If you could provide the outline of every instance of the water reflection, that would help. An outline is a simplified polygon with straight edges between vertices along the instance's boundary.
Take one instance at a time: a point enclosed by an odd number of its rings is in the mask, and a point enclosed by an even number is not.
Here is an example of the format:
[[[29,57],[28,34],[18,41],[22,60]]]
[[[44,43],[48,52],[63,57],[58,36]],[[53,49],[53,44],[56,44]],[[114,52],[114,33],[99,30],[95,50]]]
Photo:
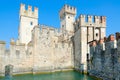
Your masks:
[[[7,76],[3,79],[6,80],[13,80],[13,77],[11,76]]]
[[[11,76],[6,76],[6,78],[2,79],[1,77],[0,80],[96,80],[91,77],[86,75],[84,75],[79,73],[75,71],[70,71],[68,72],[59,72],[47,74],[38,74],[34,75],[32,74],[22,75],[10,77]]]

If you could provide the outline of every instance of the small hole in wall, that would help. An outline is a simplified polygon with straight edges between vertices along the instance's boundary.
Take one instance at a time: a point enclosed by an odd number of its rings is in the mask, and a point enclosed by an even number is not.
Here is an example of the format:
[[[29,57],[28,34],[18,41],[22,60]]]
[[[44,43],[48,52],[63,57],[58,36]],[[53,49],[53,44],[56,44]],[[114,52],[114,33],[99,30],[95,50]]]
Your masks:
[[[70,19],[70,16],[68,16],[68,19]]]
[[[96,37],[98,37],[98,33],[96,33]]]
[[[49,32],[46,33],[49,34]]]
[[[33,22],[30,22],[30,25],[33,25]]]

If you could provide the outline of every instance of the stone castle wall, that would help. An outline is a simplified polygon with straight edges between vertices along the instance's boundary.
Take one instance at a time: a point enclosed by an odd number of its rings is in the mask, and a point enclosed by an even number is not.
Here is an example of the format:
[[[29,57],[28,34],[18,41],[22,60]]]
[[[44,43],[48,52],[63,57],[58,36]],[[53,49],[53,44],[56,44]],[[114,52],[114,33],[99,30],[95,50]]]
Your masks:
[[[62,35],[56,31],[56,29],[48,27],[42,26],[43,27],[39,26],[36,26],[33,30],[33,40],[32,40],[34,56],[34,69],[35,73],[37,71],[45,71],[45,70],[49,71],[53,71],[60,70],[69,69],[73,68],[72,47],[72,43],[68,35],[68,37]],[[40,31],[40,27],[41,27],[41,29]]]
[[[17,74],[29,72],[33,69],[32,68],[33,59],[31,58],[34,56],[29,54],[31,53],[27,52],[27,50],[25,48],[25,44],[20,43],[17,41],[15,42],[11,41],[10,44],[10,49],[8,50],[7,51],[5,45],[6,47],[6,45],[2,43],[0,43],[1,50],[0,51],[1,52],[0,55],[1,53],[0,58],[0,75],[2,75],[3,76],[5,72],[5,66],[8,65],[13,65],[14,69],[13,70],[13,74]]]
[[[72,69],[73,67],[73,58],[72,45],[71,38],[66,34],[67,35],[62,35],[62,34],[57,31],[59,30],[49,27],[47,27],[43,25],[44,26],[35,26],[33,30],[32,31],[32,41],[31,41],[26,45],[22,43],[18,40],[17,41],[11,40],[10,45],[10,49],[8,50],[7,51],[5,46],[6,46],[4,41],[1,41],[0,44],[0,75],[4,75],[5,71],[5,66],[8,65],[12,65],[13,67],[13,74],[19,74],[28,73],[33,72],[31,73],[44,72],[51,72],[65,70]],[[27,46],[27,50],[26,48]]]
[[[100,42],[96,45],[91,45],[90,50],[90,58],[88,60],[88,71],[90,75],[92,75],[102,78],[104,80],[120,80],[120,69],[119,71],[120,65],[120,56],[119,58],[120,54],[120,39],[117,40],[117,42],[114,38],[114,35],[110,35],[108,39],[107,40],[107,41],[100,40]],[[94,40],[93,43],[96,43]]]
[[[12,65],[13,67],[13,74],[18,74],[32,72],[34,73],[39,72],[44,72],[48,71],[51,72],[55,71],[68,69],[72,69],[74,65],[73,64],[73,47],[71,37],[73,34],[73,32],[70,33],[72,34],[67,33],[63,33],[63,31],[58,32],[58,29],[55,29],[51,27],[43,25],[38,25],[38,8],[36,7],[34,7],[34,11],[32,11],[32,6],[28,6],[28,9],[25,8],[25,4],[21,4],[20,7],[20,18],[19,37],[17,41],[11,40],[10,45],[10,49],[8,50],[6,50],[5,46],[5,42],[1,41],[0,44],[0,75],[3,75],[5,72],[5,66],[8,65]],[[76,12],[76,8],[75,8],[65,5],[65,10],[62,9],[60,15],[61,16],[65,11],[66,15],[62,17],[65,17],[70,20],[69,21],[65,19],[66,24],[65,22],[64,26],[67,27],[64,31],[71,29],[73,30],[73,25],[74,17]],[[72,16],[71,19],[67,18],[71,16]],[[68,12],[72,12],[70,13],[68,15]],[[72,11],[75,11],[73,14]],[[72,25],[69,25],[70,24]]]

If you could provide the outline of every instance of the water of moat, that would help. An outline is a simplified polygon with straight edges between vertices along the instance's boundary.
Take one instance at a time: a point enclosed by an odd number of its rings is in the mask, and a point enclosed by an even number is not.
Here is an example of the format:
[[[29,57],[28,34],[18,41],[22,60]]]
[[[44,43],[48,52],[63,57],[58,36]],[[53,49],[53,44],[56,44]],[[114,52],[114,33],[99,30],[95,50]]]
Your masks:
[[[0,78],[0,80],[98,80],[92,77],[87,75],[81,74],[79,72],[73,71],[68,71],[66,72],[59,72],[47,74],[38,74],[34,75],[30,74],[26,74],[22,75],[14,76],[11,78],[12,77]]]

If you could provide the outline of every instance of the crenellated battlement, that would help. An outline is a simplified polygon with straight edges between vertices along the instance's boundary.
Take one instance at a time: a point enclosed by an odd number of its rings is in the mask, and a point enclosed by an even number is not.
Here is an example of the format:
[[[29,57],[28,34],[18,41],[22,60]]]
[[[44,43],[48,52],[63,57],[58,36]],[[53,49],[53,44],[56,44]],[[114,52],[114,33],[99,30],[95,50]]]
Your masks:
[[[116,33],[116,39],[114,35],[115,34],[108,35],[110,36],[106,39],[104,40],[102,39],[98,41],[100,42],[94,41],[94,43],[97,45],[93,45],[93,43],[93,41],[91,46],[90,44],[90,49],[89,53],[90,53],[88,58],[89,66],[88,64],[89,70],[90,75],[92,75],[102,78],[103,80],[106,79],[115,79],[115,80],[119,79],[119,75],[120,69],[119,71],[120,65],[119,67],[120,63],[120,44],[119,46],[120,42],[120,33]],[[99,75],[95,73],[98,72],[99,74]],[[114,75],[115,76],[110,76],[110,75]]]
[[[75,23],[79,23],[81,27],[82,26],[91,26],[102,27],[106,27],[106,17],[104,16],[95,16],[87,15],[89,16],[84,15],[80,15],[79,17],[75,22]],[[78,22],[78,20],[79,20],[79,21]]]
[[[38,18],[38,8],[36,7],[34,7],[34,11],[32,11],[32,6],[30,6],[28,5],[27,11],[25,8],[25,4],[21,4],[20,9],[20,16],[26,16],[34,18]]]
[[[120,33],[117,32],[116,35],[112,34],[111,34],[107,37],[105,37],[97,41],[98,40],[94,40],[87,43],[91,46],[95,46],[96,46],[100,44],[111,42],[114,42],[114,45],[113,45],[116,49],[117,45],[116,47],[117,43],[116,41],[120,40]],[[95,44],[96,45],[94,45],[94,44]],[[105,45],[104,46],[105,48]]]
[[[6,44],[6,42],[4,41],[0,41],[0,44]]]
[[[21,41],[17,40],[15,41],[13,38],[12,40],[11,38],[10,45],[21,46],[25,46],[25,44],[20,42]]]
[[[50,26],[44,25],[40,25],[41,29],[42,32],[46,31],[51,32],[58,33],[58,29],[56,28],[54,28]]]
[[[62,18],[65,14],[66,13],[74,15],[76,15],[76,10],[77,12],[76,8],[69,5],[64,5],[62,9],[60,10],[59,15],[60,13],[60,18]]]

